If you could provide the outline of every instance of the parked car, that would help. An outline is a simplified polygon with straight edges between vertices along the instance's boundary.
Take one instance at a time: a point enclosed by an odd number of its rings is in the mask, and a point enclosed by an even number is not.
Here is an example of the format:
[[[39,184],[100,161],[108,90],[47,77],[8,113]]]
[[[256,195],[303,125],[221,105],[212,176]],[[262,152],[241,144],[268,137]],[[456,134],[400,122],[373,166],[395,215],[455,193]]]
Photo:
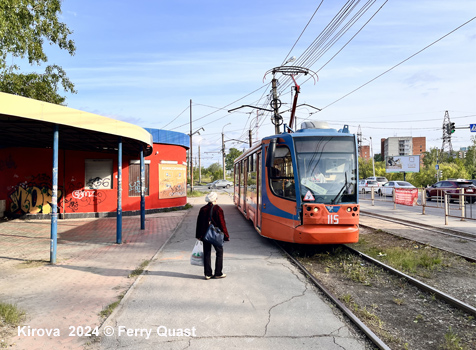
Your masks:
[[[476,186],[470,181],[465,180],[461,181],[451,180],[447,180],[443,181],[439,181],[430,187],[425,189],[427,202],[433,199],[439,199],[444,200],[444,193],[451,193],[450,201],[459,200],[460,189],[463,188],[464,190],[464,194],[476,194]],[[476,197],[467,197],[467,200],[471,203],[476,202]]]
[[[209,184],[208,187],[210,189],[227,188],[227,189],[233,186],[233,182],[227,180],[221,179],[219,180],[217,180]]]
[[[367,180],[373,180],[378,182],[379,186],[381,186],[389,181],[388,180],[386,177],[376,176],[371,176],[373,177],[368,177]]]
[[[411,189],[416,188],[415,186],[408,182],[404,181],[390,181],[379,187],[378,194],[381,196],[393,196],[394,189],[396,188]]]
[[[368,193],[372,191],[372,187],[376,189],[373,190],[376,192],[379,185],[377,181],[373,180],[363,179],[365,180],[359,180],[359,192],[362,193]]]

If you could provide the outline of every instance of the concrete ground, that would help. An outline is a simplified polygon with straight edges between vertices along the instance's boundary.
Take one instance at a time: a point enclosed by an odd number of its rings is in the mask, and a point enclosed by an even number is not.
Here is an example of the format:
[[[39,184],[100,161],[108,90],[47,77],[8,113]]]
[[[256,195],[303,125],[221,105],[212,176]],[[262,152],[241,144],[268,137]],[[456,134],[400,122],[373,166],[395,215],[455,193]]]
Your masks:
[[[123,217],[123,245],[115,244],[115,218],[58,221],[58,256],[56,265],[48,265],[50,221],[13,221],[0,223],[0,301],[15,304],[26,312],[27,318],[10,339],[2,339],[2,346],[10,346],[14,349],[73,349],[94,348],[110,349],[123,348],[129,349],[236,348],[264,349],[273,347],[299,349],[364,349],[364,345],[347,327],[292,264],[279,251],[271,241],[260,237],[233,205],[229,195],[219,195],[219,204],[223,207],[231,239],[225,246],[224,272],[229,275],[224,279],[206,281],[203,276],[203,268],[190,265],[190,254],[195,242],[195,226],[198,209],[205,204],[203,198],[190,198],[189,202],[195,206],[191,210],[155,214],[146,216],[146,229],[141,232],[139,217]],[[103,309],[125,294],[122,302],[106,320],[99,315]],[[151,261],[144,274],[137,279],[129,278],[129,274],[145,260]],[[88,332],[99,336],[79,336]]]

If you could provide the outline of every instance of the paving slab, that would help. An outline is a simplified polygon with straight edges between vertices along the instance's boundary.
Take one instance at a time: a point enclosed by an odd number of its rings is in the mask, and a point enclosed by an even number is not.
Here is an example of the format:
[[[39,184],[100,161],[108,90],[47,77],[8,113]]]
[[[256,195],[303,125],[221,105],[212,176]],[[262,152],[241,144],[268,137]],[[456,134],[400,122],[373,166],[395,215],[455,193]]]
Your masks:
[[[8,346],[14,349],[83,349],[85,344],[91,341],[91,337],[79,336],[82,329],[99,327],[103,321],[100,312],[108,305],[118,300],[118,296],[128,290],[135,280],[127,276],[145,260],[151,260],[159,250],[171,236],[184,217],[186,211],[154,214],[146,217],[146,230],[140,230],[140,217],[123,217],[123,244],[115,244],[115,218],[80,220],[67,220],[58,222],[58,234],[57,265],[49,264],[50,221],[32,221],[15,220],[0,222],[0,301],[16,305],[26,313],[26,319],[21,325],[20,330],[16,329],[13,337],[1,340],[0,347]]]
[[[286,349],[365,349],[364,344],[346,325],[294,265],[288,261],[271,240],[260,237],[251,225],[233,205],[230,197],[219,196],[218,204],[223,207],[231,241],[225,243],[224,268],[227,278],[204,280],[203,267],[190,265],[190,255],[195,242],[195,226],[199,208],[206,203],[198,203],[188,212],[179,228],[134,287],[126,296],[119,307],[103,325],[101,339],[94,347],[98,349],[181,349],[185,348],[198,349],[242,348],[253,349],[281,348]]]

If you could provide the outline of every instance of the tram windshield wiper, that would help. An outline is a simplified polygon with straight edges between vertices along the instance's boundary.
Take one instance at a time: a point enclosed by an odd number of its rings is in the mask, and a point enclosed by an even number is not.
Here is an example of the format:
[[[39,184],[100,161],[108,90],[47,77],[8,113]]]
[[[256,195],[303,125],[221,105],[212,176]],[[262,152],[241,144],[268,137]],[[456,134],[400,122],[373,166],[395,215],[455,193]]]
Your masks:
[[[331,201],[331,204],[335,204],[342,196],[344,189],[346,189],[348,185],[347,178],[347,172],[345,172],[345,182],[343,186],[337,194],[335,198]]]

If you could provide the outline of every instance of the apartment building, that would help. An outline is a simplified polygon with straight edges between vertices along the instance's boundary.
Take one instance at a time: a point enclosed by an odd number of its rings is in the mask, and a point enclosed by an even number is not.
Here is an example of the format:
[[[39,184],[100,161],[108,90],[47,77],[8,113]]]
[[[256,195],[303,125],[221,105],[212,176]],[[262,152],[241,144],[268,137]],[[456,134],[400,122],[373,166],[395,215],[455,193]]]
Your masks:
[[[381,152],[383,160],[388,156],[395,156],[418,155],[422,155],[419,160],[421,161],[423,157],[423,152],[426,152],[426,137],[390,137],[385,139],[383,137],[381,140]]]

